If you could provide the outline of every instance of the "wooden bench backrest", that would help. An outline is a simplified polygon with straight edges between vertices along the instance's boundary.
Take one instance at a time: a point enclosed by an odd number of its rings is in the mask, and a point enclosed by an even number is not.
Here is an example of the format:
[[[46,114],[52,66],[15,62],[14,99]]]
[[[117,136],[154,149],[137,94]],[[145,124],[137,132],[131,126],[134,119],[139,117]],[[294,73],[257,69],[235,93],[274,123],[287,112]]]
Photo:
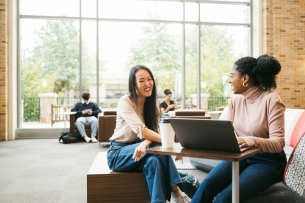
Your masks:
[[[59,113],[65,112],[69,112],[73,106],[74,105],[57,105],[51,104],[51,125],[53,125],[53,123],[58,122],[63,122],[68,120],[66,119],[70,117],[68,116],[62,115]]]

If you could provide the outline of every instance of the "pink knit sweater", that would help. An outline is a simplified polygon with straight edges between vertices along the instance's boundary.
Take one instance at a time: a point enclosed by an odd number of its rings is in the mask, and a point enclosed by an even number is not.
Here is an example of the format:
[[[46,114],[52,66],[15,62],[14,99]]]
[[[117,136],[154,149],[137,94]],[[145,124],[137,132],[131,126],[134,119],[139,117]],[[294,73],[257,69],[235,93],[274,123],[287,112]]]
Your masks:
[[[285,107],[278,94],[274,91],[266,91],[256,86],[254,86],[242,94],[234,95],[230,102],[227,119],[232,121],[233,125],[238,136],[244,139],[248,146],[254,146],[259,148],[263,152],[269,152],[273,153],[280,152],[283,150],[285,143],[284,136],[285,132],[284,127],[284,119]]]

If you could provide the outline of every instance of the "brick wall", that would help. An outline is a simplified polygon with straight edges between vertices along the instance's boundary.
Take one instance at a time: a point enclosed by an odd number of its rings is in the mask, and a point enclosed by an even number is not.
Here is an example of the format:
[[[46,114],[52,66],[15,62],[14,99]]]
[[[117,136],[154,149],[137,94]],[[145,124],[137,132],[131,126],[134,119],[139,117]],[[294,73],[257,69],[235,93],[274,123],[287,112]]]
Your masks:
[[[7,115],[8,110],[7,107],[7,86],[8,60],[7,55],[8,45],[8,41],[7,8],[7,0],[0,0],[0,141],[8,140],[7,139],[7,135],[8,129],[7,120],[8,122]]]
[[[263,52],[275,56],[280,62],[282,66],[282,70],[277,80],[278,84],[277,91],[287,108],[301,108],[305,109],[305,0],[263,0]]]

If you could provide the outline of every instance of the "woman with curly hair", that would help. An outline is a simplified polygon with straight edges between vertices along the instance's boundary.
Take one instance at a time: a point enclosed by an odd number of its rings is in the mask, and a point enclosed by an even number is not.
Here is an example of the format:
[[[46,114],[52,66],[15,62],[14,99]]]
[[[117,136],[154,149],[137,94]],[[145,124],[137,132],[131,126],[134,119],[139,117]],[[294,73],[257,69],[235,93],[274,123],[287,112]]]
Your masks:
[[[261,152],[239,162],[240,172],[239,182],[240,194],[239,192],[241,202],[248,200],[261,192],[271,185],[283,179],[283,175],[286,162],[286,156],[283,149],[285,144],[284,135],[284,117],[285,107],[278,94],[274,91],[276,87],[276,75],[281,71],[281,66],[278,60],[271,56],[263,55],[257,58],[250,57],[244,57],[236,61],[231,69],[229,82],[233,87],[234,95],[230,101],[228,114],[226,119],[231,121],[237,134],[237,140],[240,148],[245,147],[255,147],[260,148]],[[222,202],[225,203],[232,201],[232,163],[227,161],[222,161],[208,174],[193,197],[192,202],[197,203],[201,202],[207,203],[211,202],[218,203]]]

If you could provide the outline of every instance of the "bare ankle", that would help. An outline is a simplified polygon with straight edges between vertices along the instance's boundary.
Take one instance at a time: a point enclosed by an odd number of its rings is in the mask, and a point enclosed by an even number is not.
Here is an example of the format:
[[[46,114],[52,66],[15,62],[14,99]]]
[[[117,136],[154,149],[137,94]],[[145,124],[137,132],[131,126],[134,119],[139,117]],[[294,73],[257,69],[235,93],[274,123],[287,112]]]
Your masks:
[[[175,188],[175,185],[172,189],[172,194],[173,192],[174,197],[178,197],[182,195],[182,193],[179,187],[177,185]]]

